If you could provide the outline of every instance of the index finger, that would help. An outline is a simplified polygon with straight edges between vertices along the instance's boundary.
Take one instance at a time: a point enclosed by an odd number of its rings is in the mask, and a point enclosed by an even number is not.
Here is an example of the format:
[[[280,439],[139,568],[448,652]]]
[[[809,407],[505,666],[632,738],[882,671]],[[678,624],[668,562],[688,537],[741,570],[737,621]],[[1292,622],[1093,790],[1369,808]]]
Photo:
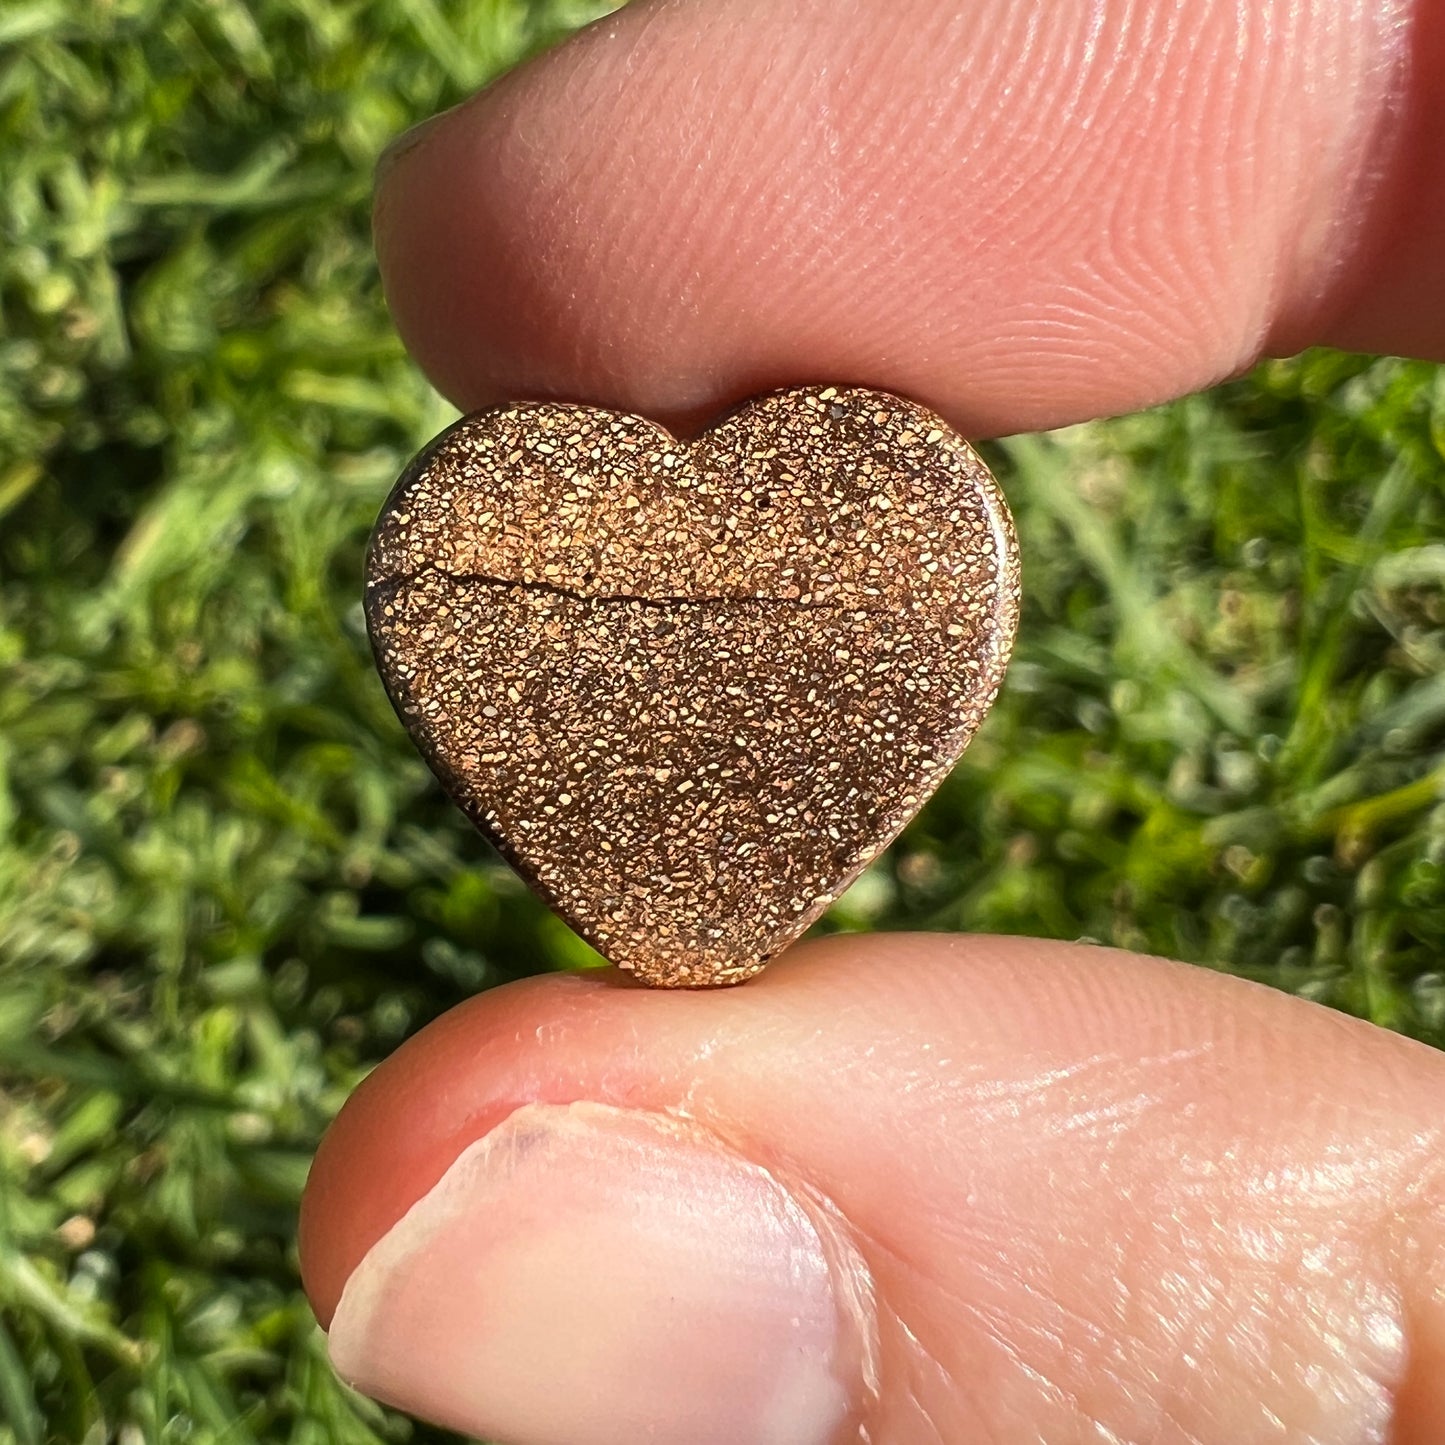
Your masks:
[[[1042,8],[1020,0],[813,3],[779,8],[769,0],[711,0],[706,4],[638,3],[508,77],[399,148],[380,188],[376,229],[387,293],[403,336],[442,390],[465,409],[515,397],[584,399],[687,425],[761,389],[823,379],[908,393],[976,436],[1045,427],[1148,405],[1237,373],[1262,354],[1319,342],[1445,355],[1445,188],[1438,184],[1444,133],[1445,7],[1440,1],[1072,0]]]

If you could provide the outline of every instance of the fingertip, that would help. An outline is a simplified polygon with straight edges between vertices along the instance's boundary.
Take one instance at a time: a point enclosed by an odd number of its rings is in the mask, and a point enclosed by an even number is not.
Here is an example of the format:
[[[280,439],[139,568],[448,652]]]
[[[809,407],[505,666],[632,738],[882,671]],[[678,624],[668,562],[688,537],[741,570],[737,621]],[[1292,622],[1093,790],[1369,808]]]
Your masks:
[[[490,1131],[523,1102],[567,1101],[567,1093],[536,1049],[545,1030],[561,1041],[584,996],[609,984],[588,975],[556,974],[524,980],[467,1000],[410,1038],[356,1088],[323,1139],[311,1167],[301,1205],[298,1235],[303,1286],[323,1328],[330,1323],[346,1281],[367,1250],[439,1181],[463,1150]]]
[[[1176,1],[1054,7],[1037,17],[1013,0],[989,0],[966,18],[922,0],[887,15],[864,3],[778,9],[747,0],[708,5],[635,4],[503,79],[398,155],[378,197],[377,232],[387,290],[401,333],[438,384],[463,410],[521,396],[593,402],[650,415],[679,430],[764,389],[823,380],[896,390],[927,404],[973,436],[1039,428],[1144,405],[1238,372],[1274,341],[1303,344],[1355,289],[1387,190],[1378,133],[1399,86],[1403,31],[1385,7],[1306,5],[1267,19],[1232,7],[1206,14]]]

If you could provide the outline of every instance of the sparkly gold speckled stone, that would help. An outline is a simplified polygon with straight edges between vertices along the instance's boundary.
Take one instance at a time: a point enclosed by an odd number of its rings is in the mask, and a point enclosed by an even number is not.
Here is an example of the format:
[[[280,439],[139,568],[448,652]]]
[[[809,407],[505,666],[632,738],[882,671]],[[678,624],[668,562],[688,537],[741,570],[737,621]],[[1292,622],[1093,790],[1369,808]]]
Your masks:
[[[1003,496],[975,452],[926,409],[888,394],[831,387],[776,392],[745,405],[688,445],[640,417],[563,404],[515,404],[463,419],[415,459],[385,504],[368,555],[367,616],[381,675],[402,719],[445,788],[534,889],[607,958],[656,985],[699,986],[742,981],[798,936],[892,839],[947,774],[993,702],[1006,665],[1018,614],[1015,535]]]

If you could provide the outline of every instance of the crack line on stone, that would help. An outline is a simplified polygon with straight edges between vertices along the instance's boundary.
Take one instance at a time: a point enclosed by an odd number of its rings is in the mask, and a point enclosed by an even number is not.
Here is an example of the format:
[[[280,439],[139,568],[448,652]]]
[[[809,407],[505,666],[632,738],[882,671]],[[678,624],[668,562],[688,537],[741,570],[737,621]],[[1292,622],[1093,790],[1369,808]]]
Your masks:
[[[414,573],[369,584],[368,592],[394,592],[426,575],[437,575],[456,583],[481,585],[500,590],[540,593],[586,604],[634,604],[644,607],[666,608],[685,605],[718,606],[745,604],[785,607],[795,610],[825,610],[871,616],[896,615],[897,609],[873,605],[860,605],[839,601],[815,601],[745,594],[657,596],[623,593],[588,593],[539,580],[527,581],[512,580],[485,573],[455,573],[434,566],[423,568]]]

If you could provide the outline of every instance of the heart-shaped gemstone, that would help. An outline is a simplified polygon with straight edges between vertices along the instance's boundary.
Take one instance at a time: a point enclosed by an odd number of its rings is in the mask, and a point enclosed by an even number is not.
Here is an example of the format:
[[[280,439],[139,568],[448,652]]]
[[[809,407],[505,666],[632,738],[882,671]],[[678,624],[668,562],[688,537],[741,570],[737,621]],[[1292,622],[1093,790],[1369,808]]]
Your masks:
[[[954,764],[996,697],[1017,624],[1018,572],[1013,525],[998,486],[972,449],[926,409],[888,394],[832,387],[789,390],[753,400],[686,444],[644,418],[567,404],[514,404],[462,419],[412,463],[385,504],[368,555],[366,611],[379,669],[399,715],[448,792],[529,884],[605,957],[656,985],[697,986],[741,981],[802,932],[905,825]]]

